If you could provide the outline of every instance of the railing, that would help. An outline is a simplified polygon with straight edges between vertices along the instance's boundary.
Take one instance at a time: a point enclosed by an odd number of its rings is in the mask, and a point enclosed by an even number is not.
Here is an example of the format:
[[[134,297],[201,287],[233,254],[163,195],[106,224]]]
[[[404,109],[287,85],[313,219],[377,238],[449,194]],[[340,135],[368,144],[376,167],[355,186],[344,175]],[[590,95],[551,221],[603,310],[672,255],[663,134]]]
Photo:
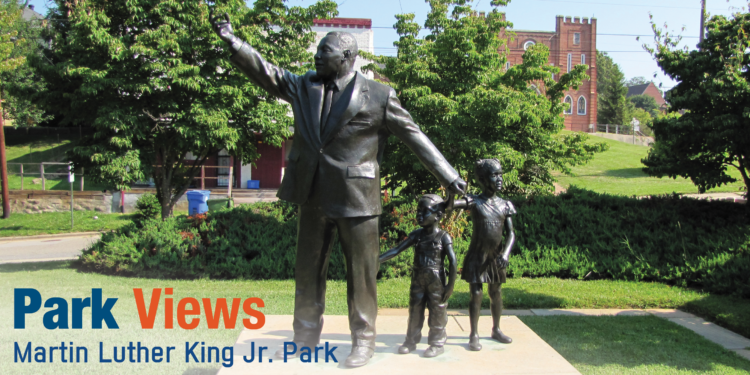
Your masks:
[[[193,179],[200,179],[201,190],[205,190],[205,179],[213,179],[217,180],[227,178],[228,180],[227,190],[227,194],[230,198],[232,193],[233,177],[233,166],[211,166],[201,165],[201,172],[199,177]],[[212,177],[207,177],[205,174],[205,168],[228,168],[229,172],[228,177],[227,175],[223,175]],[[160,165],[154,165],[157,168],[162,166]]]
[[[61,173],[59,172],[45,172],[45,166],[69,166],[70,163],[47,162],[37,163],[25,163],[7,163],[8,166],[17,165],[19,166],[19,172],[13,172],[9,171],[9,174],[20,175],[21,179],[21,186],[20,190],[24,190],[24,175],[40,175],[41,178],[42,190],[46,190],[46,176],[69,176],[68,172]],[[74,175],[80,176],[80,191],[84,191],[84,168],[81,168],[81,173],[78,174],[74,173]],[[39,165],[39,172],[35,172],[25,171],[24,165]]]
[[[597,124],[597,131],[604,133],[620,134],[627,135],[633,135],[632,129],[632,125],[625,125],[603,124]]]
[[[230,198],[232,193],[233,177],[233,166],[209,166],[201,165],[201,173],[200,177],[201,185],[201,190],[205,190],[205,179],[214,179],[218,180],[220,179],[227,178],[228,179],[227,190],[227,194]],[[228,168],[229,172],[228,176],[224,175],[213,177],[205,177],[205,168]]]

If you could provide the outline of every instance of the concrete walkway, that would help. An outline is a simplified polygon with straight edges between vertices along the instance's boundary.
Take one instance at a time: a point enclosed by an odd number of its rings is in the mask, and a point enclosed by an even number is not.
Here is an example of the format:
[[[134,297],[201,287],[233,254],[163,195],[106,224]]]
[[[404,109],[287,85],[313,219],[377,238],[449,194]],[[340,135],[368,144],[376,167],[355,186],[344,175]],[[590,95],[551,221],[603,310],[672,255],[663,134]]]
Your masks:
[[[351,338],[347,316],[326,316],[319,347],[327,345],[339,362],[325,362],[324,351],[320,350],[319,360],[315,363],[315,353],[311,357],[310,363],[304,363],[298,358],[285,360],[272,357],[273,353],[292,338],[292,315],[267,315],[264,327],[257,330],[244,329],[234,345],[234,366],[227,368],[221,368],[217,375],[250,374],[320,374],[343,373],[402,375],[429,374],[542,374],[572,375],[581,374],[571,364],[515,316],[502,317],[503,331],[514,339],[513,344],[503,344],[488,338],[492,323],[490,317],[480,317],[479,328],[485,338],[479,340],[484,348],[479,352],[468,351],[468,316],[459,316],[449,319],[446,329],[449,335],[445,347],[445,353],[435,358],[425,358],[421,355],[428,346],[423,339],[413,354],[401,355],[396,352],[403,341],[406,321],[404,316],[378,316],[375,354],[367,366],[357,369],[347,369],[342,364],[351,351]],[[262,362],[258,355],[260,347],[265,347]],[[428,328],[425,324],[422,337],[427,337]],[[245,364],[245,359],[254,361]]]
[[[0,241],[0,264],[7,263],[40,262],[45,261],[68,260],[76,259],[83,249],[99,239],[100,235],[99,233],[74,236],[45,236],[37,238],[19,239],[8,241]]]
[[[689,313],[674,309],[530,309],[528,310],[504,310],[502,315],[519,316],[557,316],[561,315],[570,316],[645,316],[652,315],[662,318],[689,329],[708,340],[736,353],[746,359],[750,360],[750,339],[719,326]],[[408,316],[408,309],[380,309],[377,316]],[[449,310],[448,314],[455,318],[468,316],[468,310]],[[490,316],[490,310],[481,310],[481,316]]]

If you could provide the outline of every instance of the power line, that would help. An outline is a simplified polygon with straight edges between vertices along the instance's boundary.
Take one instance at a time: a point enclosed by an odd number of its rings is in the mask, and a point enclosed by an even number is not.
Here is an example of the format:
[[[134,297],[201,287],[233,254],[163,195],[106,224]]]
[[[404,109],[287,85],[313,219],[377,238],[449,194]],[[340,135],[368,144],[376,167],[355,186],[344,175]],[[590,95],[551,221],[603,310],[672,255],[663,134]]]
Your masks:
[[[701,8],[692,7],[670,6],[657,5],[635,4],[612,3],[590,2],[579,1],[563,0],[537,0],[540,1],[550,2],[569,3],[585,4],[596,5],[603,5],[626,6],[633,7],[656,8],[684,9],[687,10],[696,10]],[[723,11],[727,9],[725,9],[712,8],[712,10]]]

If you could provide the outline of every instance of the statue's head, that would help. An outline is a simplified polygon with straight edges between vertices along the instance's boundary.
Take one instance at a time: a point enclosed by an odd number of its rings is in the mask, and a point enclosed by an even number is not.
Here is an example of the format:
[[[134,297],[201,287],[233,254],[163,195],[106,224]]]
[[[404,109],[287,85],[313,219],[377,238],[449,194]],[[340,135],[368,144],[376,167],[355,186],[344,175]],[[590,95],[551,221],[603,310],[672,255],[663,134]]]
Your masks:
[[[320,42],[317,48],[317,52],[314,56],[316,71],[319,77],[328,80],[343,76],[353,70],[354,62],[358,54],[358,46],[355,38],[351,33],[334,31],[336,32],[329,32]]]
[[[445,213],[446,204],[442,198],[435,194],[425,194],[419,199],[417,210],[417,217],[416,217],[418,225],[424,227],[428,227],[441,220]]]
[[[480,159],[475,163],[474,168],[475,178],[484,191],[490,192],[494,194],[502,189],[503,180],[502,175],[502,170],[500,162],[496,159]]]

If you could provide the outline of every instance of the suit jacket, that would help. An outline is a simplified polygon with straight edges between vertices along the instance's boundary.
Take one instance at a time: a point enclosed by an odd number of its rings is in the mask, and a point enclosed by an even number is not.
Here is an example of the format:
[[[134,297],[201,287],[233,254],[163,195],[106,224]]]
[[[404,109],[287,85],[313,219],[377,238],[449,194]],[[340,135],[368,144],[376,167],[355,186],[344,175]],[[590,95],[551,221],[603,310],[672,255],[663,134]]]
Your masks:
[[[328,217],[353,217],[377,215],[381,213],[381,184],[379,170],[386,141],[390,134],[395,135],[413,151],[425,167],[446,187],[460,176],[413,121],[408,112],[402,108],[394,90],[387,86],[368,79],[359,72],[333,105],[321,135],[320,117],[323,103],[324,85],[313,71],[299,76],[266,62],[255,49],[246,43],[231,57],[231,61],[255,83],[271,94],[291,104],[295,122],[295,139],[289,154],[286,170],[277,197],[298,204],[306,204],[314,192],[316,202]]]

